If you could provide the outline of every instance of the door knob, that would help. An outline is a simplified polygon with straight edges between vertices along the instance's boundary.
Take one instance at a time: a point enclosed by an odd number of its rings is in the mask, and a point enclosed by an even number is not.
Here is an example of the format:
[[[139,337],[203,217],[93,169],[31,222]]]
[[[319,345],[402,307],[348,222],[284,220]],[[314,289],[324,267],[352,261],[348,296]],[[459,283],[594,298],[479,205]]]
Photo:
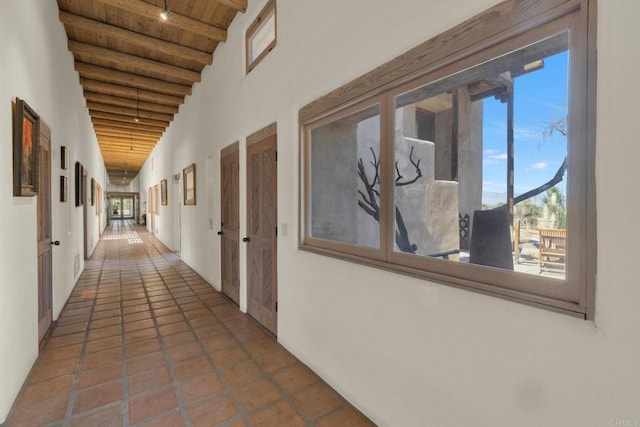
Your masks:
[[[56,240],[57,241],[52,241],[51,240],[50,245],[54,246],[58,246],[60,245],[60,241]]]
[[[220,236],[223,235],[223,231],[218,231],[217,234],[218,235]]]
[[[249,237],[245,237],[241,240],[246,243],[249,242],[250,242],[250,238]]]

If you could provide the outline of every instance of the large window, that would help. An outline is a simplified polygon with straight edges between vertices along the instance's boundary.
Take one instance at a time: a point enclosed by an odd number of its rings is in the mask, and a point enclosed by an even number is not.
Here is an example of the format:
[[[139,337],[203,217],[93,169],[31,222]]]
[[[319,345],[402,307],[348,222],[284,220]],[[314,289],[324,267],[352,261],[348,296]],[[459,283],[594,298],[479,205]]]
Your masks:
[[[300,113],[303,136],[304,199],[302,205],[301,248],[352,260],[591,318],[595,259],[593,75],[592,70],[594,47],[586,42],[594,39],[588,18],[594,3],[585,0],[572,9],[543,10],[535,1],[507,1],[440,36],[304,108]],[[481,27],[485,39],[454,41],[471,26]],[[390,77],[383,70],[413,69],[409,74]],[[532,30],[519,30],[518,22],[540,22]],[[512,3],[532,3],[532,8],[514,8]],[[495,10],[514,10],[496,18]],[[375,82],[368,91],[361,88],[368,82]],[[451,41],[438,49],[439,39]]]

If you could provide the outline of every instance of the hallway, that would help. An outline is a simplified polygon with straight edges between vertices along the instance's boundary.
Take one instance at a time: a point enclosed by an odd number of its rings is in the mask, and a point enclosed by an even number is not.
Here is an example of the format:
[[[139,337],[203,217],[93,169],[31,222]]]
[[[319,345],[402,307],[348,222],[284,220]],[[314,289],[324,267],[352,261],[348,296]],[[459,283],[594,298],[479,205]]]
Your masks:
[[[6,426],[185,426],[364,426],[373,425],[331,388],[282,347],[250,317],[241,313],[236,306],[213,288],[144,229],[126,221],[115,221],[102,237],[70,297],[10,413]]]

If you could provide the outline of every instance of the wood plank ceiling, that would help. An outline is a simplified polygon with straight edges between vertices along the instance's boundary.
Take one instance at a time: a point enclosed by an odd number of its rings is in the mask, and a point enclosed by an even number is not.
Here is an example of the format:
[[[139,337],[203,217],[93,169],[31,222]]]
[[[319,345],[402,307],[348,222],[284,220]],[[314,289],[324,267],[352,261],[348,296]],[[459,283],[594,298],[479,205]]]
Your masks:
[[[95,131],[111,183],[116,184],[127,184],[137,175],[145,160],[176,114],[186,95],[190,94],[194,83],[199,82],[203,68],[212,64],[212,55],[219,43],[226,41],[228,28],[237,13],[246,11],[248,0],[168,0],[168,8],[172,12],[166,21],[160,16],[165,4],[164,0],[58,0],[60,21],[64,24],[68,39],[68,46],[73,55]]]

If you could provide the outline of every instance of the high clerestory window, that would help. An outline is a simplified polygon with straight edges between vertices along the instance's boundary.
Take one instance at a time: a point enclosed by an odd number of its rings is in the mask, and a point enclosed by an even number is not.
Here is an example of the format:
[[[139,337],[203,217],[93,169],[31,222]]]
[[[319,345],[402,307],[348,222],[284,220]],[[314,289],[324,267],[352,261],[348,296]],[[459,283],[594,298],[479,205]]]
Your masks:
[[[246,72],[248,73],[276,46],[277,38],[276,0],[269,0],[265,6],[248,29],[246,33]]]
[[[301,248],[589,318],[593,317],[593,285],[595,273],[594,130],[595,1],[556,1],[553,7],[531,0],[509,0],[417,47],[389,63],[301,109],[303,198],[301,209]]]

